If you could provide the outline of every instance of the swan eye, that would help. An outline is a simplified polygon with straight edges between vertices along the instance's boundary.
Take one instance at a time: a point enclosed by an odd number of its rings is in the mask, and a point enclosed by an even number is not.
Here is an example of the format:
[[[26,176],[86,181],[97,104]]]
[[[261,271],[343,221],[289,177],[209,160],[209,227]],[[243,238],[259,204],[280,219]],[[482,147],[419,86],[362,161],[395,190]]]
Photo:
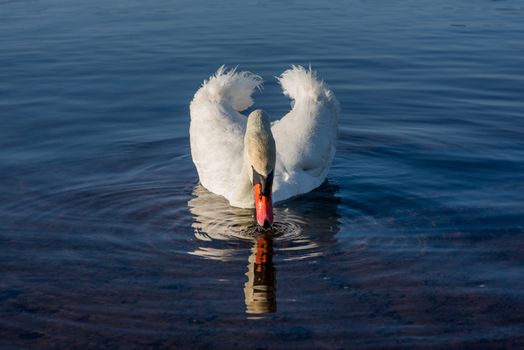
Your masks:
[[[273,171],[270,172],[267,177],[260,174],[252,167],[253,171],[253,185],[259,184],[261,187],[261,194],[267,196],[271,194],[271,190],[273,179]]]

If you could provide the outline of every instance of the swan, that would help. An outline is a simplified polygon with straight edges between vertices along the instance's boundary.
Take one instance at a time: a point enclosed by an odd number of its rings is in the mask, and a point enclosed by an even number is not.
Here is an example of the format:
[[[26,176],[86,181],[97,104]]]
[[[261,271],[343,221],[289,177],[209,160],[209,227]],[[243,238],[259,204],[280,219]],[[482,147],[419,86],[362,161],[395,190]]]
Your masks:
[[[223,65],[197,90],[190,104],[190,139],[191,155],[197,171],[201,185],[211,192],[226,198],[231,206],[243,208],[255,208],[258,226],[269,228],[273,222],[273,204],[315,189],[324,182],[335,155],[338,132],[339,104],[334,94],[311,68],[307,69],[301,66],[293,66],[277,78],[285,95],[291,99],[291,110],[280,119],[272,122],[266,112],[259,109],[252,111],[247,117],[240,113],[253,105],[252,95],[255,89],[262,89],[262,79],[257,75],[247,72],[240,72],[235,69],[227,70]]]

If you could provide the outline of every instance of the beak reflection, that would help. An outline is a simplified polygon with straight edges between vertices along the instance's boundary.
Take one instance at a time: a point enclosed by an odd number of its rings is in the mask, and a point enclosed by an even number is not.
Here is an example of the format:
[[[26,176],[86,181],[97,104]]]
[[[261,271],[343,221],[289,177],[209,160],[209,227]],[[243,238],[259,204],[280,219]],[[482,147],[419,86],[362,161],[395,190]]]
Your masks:
[[[275,269],[273,265],[272,258],[274,253],[273,248],[273,240],[269,235],[263,234],[258,237],[249,259],[247,276],[248,280],[245,285],[244,289],[246,309],[246,313],[251,314],[256,314],[271,313],[276,311]]]

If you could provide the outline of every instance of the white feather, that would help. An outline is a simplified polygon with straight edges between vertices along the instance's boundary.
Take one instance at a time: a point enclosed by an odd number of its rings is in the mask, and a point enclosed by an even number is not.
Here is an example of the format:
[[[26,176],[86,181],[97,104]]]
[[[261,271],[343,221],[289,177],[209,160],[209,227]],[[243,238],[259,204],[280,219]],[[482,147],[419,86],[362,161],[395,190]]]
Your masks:
[[[334,95],[324,82],[318,78],[314,71],[298,66],[292,66],[292,68],[284,72],[279,78],[284,94],[291,98],[293,103],[292,110],[280,120],[273,123],[272,130],[275,139],[277,152],[277,159],[273,192],[273,201],[280,201],[301,194],[309,192],[322,184],[332,163],[335,154],[338,135],[338,123],[339,105]]]
[[[255,88],[261,87],[262,82],[261,78],[248,72],[237,72],[233,70],[226,72],[222,65],[217,71],[215,75],[209,78],[196,93],[190,105],[191,122],[190,127],[190,138],[192,158],[195,164],[202,185],[210,191],[223,196],[231,201],[233,195],[242,181],[243,155],[243,140],[246,127],[247,117],[238,112],[250,107],[253,102],[251,95]]]
[[[234,206],[247,208],[253,207],[254,203],[249,173],[250,167],[244,162],[244,136],[246,129],[247,118],[239,112],[251,106],[253,102],[251,96],[254,90],[261,87],[262,81],[260,77],[247,72],[226,71],[223,66],[196,92],[190,106],[191,121],[190,130],[191,153],[202,185],[210,191],[225,197]],[[319,186],[325,179],[336,150],[338,116],[339,108],[335,96],[311,69],[307,70],[300,66],[293,66],[278,78],[285,94],[295,101],[292,110],[280,120],[273,123],[271,129],[276,143],[277,155],[273,188],[273,200],[277,202],[308,192]]]

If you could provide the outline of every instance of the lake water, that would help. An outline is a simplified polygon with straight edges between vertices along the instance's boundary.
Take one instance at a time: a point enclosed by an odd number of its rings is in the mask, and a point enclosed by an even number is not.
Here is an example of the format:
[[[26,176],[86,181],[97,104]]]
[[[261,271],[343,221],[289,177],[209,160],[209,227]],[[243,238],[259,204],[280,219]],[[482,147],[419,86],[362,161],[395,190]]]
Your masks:
[[[413,0],[285,1],[234,0],[230,1],[42,0],[38,1],[0,1],[0,348],[4,349],[325,348],[524,348],[524,3],[520,1]],[[290,106],[274,78],[293,64],[311,65],[334,91],[342,107],[338,151],[326,183],[312,193],[275,206],[275,232],[260,237],[253,229],[252,211],[230,208],[226,201],[200,188],[189,150],[189,101],[202,82],[222,64],[257,73],[265,79],[264,91],[255,93],[255,108],[264,108],[274,119],[286,113]]]

